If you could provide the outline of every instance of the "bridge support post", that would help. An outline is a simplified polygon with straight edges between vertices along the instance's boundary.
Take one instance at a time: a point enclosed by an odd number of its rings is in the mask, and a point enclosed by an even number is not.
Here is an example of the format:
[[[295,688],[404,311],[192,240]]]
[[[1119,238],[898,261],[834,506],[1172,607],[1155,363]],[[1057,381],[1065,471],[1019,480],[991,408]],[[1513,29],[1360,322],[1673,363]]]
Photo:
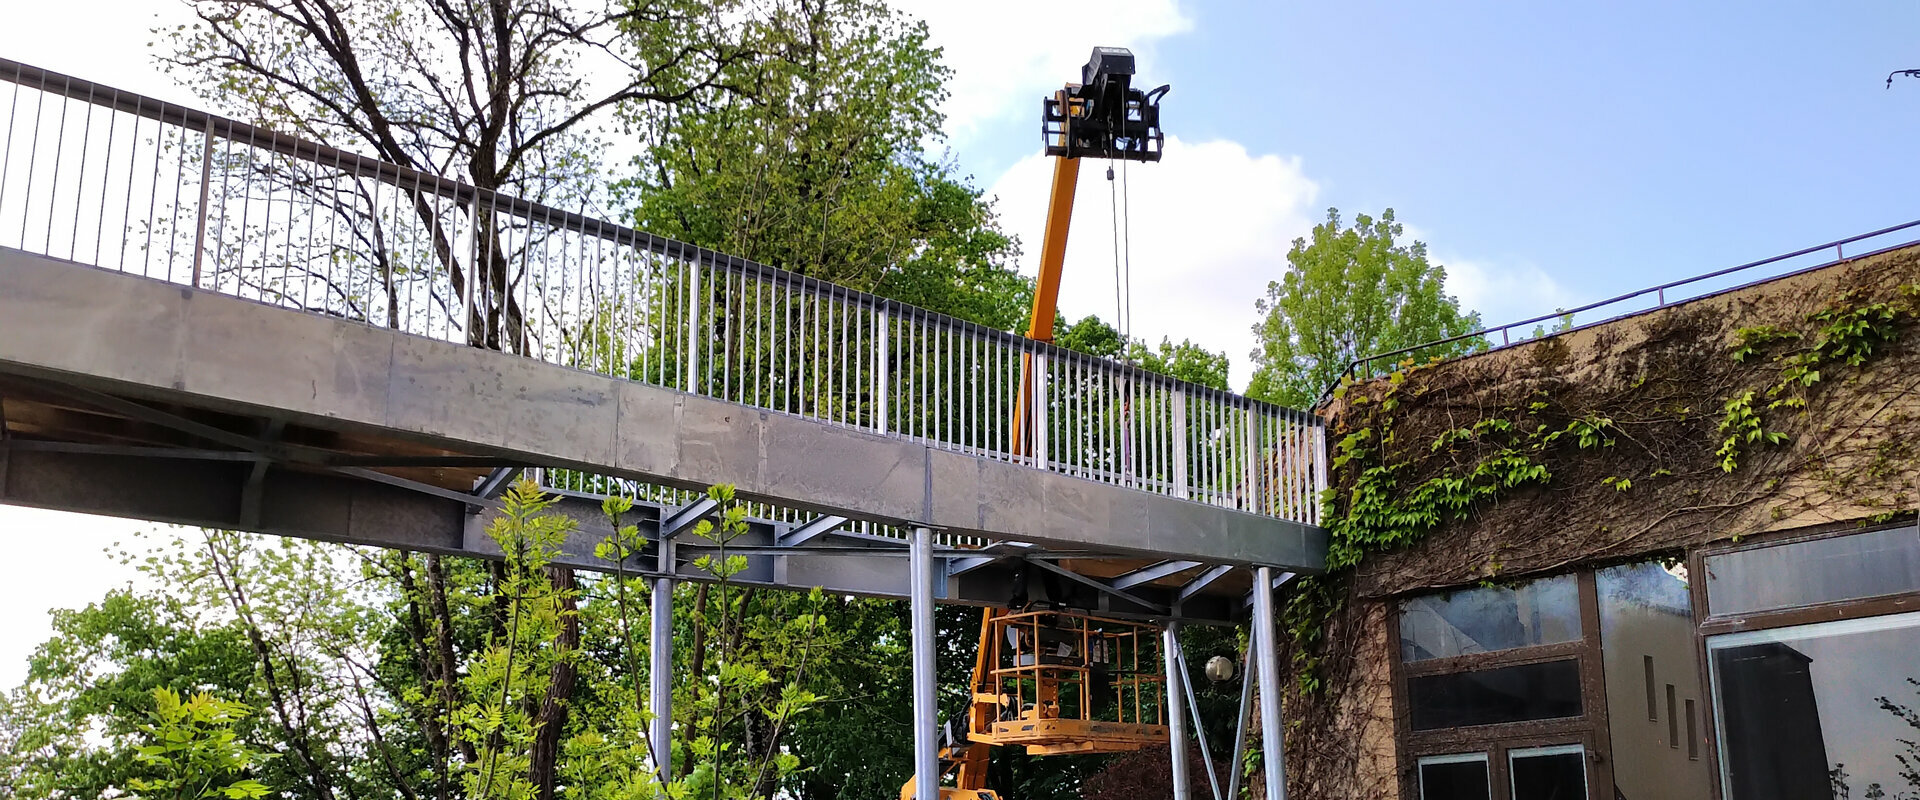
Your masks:
[[[650,601],[651,607],[649,708],[653,715],[649,728],[649,741],[653,749],[653,759],[663,781],[672,779],[671,753],[672,717],[671,679],[673,662],[672,647],[672,602],[673,580],[665,575],[672,575],[674,568],[672,541],[661,539],[658,544],[660,577],[653,579]]]
[[[1170,748],[1173,800],[1191,800],[1191,788],[1188,767],[1186,736],[1186,714],[1178,638],[1178,621],[1169,621],[1162,633],[1165,701]]]
[[[1284,727],[1281,715],[1281,683],[1279,675],[1277,648],[1277,628],[1273,604],[1273,570],[1269,567],[1258,567],[1256,571],[1253,593],[1253,636],[1254,656],[1258,671],[1259,707],[1262,730],[1263,760],[1267,800],[1286,800],[1284,768]]]
[[[914,771],[917,797],[921,800],[939,800],[939,779],[936,682],[935,633],[933,596],[932,531],[925,527],[915,527],[909,541],[912,692]]]

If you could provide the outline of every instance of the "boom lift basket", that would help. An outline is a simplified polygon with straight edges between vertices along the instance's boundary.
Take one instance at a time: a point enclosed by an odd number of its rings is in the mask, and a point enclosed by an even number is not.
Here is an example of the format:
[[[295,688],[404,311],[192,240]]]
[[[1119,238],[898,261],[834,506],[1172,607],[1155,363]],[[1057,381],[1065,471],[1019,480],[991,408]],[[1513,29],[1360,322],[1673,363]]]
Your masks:
[[[997,615],[991,622],[990,653],[983,685],[975,687],[975,713],[970,738],[981,743],[1025,746],[1031,755],[1127,752],[1169,742],[1163,699],[1165,678],[1158,625],[1094,617],[1080,612],[1048,610]]]

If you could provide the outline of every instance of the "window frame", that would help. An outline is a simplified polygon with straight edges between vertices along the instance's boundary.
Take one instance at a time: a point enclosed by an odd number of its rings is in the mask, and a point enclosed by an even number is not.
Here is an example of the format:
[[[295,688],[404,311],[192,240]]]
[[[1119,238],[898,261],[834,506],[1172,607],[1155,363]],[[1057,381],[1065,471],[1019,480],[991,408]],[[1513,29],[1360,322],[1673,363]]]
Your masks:
[[[1828,602],[1801,607],[1740,614],[1716,615],[1707,594],[1706,559],[1712,556],[1917,526],[1920,522],[1914,515],[1904,514],[1896,521],[1867,525],[1856,522],[1832,523],[1747,537],[1743,540],[1718,542],[1689,549],[1687,556],[1688,585],[1694,620],[1694,640],[1701,695],[1706,701],[1700,715],[1705,744],[1700,758],[1708,762],[1714,798],[1722,800],[1727,797],[1723,779],[1724,768],[1707,639],[1716,635],[1791,627],[1826,622],[1875,617],[1920,610],[1920,591]]]
[[[1575,572],[1581,636],[1573,641],[1405,662],[1400,649],[1400,619],[1403,602],[1418,595],[1411,593],[1391,598],[1387,630],[1397,758],[1400,765],[1401,798],[1420,800],[1419,759],[1475,752],[1487,754],[1493,800],[1508,800],[1511,791],[1507,752],[1513,750],[1576,745],[1584,747],[1588,797],[1609,797],[1596,791],[1598,787],[1613,788],[1611,743],[1595,732],[1607,730],[1607,712],[1600,651],[1597,585],[1592,569]],[[1412,677],[1559,661],[1574,660],[1580,673],[1581,716],[1418,731],[1413,730],[1407,680]],[[1529,581],[1557,577],[1565,572],[1528,577]]]
[[[1571,572],[1577,579],[1582,636],[1576,641],[1407,662],[1402,659],[1400,640],[1401,604],[1423,592],[1409,592],[1387,597],[1387,643],[1401,798],[1420,800],[1418,761],[1423,757],[1478,753],[1487,755],[1494,800],[1506,800],[1511,791],[1507,751],[1516,749],[1579,744],[1586,749],[1589,798],[1611,798],[1614,788],[1612,741],[1601,649],[1597,572],[1622,561],[1589,564]],[[1920,591],[1828,602],[1793,608],[1734,614],[1716,614],[1707,595],[1707,557],[1797,543],[1920,526],[1920,514],[1908,512],[1881,523],[1838,522],[1760,534],[1686,548],[1685,557],[1695,658],[1696,697],[1707,699],[1696,712],[1699,760],[1706,762],[1713,798],[1726,798],[1717,714],[1710,699],[1714,697],[1707,639],[1712,636],[1920,611]],[[1576,717],[1420,731],[1412,731],[1408,677],[1529,664],[1570,658],[1579,662],[1583,715]],[[1527,576],[1531,580],[1555,577],[1564,572]],[[1642,560],[1654,560],[1658,554],[1647,554]]]

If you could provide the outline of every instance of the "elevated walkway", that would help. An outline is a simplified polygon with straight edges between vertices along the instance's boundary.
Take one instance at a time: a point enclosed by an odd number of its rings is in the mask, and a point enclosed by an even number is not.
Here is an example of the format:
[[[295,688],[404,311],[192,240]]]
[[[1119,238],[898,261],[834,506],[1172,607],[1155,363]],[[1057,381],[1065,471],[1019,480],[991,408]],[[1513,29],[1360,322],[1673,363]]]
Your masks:
[[[682,537],[669,569],[646,559],[620,568],[698,578],[688,562],[706,546],[685,532],[707,512],[697,490],[726,482],[754,503],[748,581],[906,597],[906,529],[928,527],[938,535],[935,593],[950,602],[1004,604],[1015,591],[1122,615],[1226,620],[1243,615],[1251,566],[1310,573],[1325,563],[1316,496],[1325,479],[1323,431],[1315,417],[1078,354],[658,237],[0,59],[5,150],[0,152],[0,502],[448,553],[487,554],[484,523],[504,482],[528,473],[569,498],[561,507],[584,521],[569,558],[581,566],[610,569],[591,554],[606,531],[595,498],[612,492],[638,498],[641,527],[657,542]],[[1024,431],[1008,430],[1025,375],[1034,410]]]

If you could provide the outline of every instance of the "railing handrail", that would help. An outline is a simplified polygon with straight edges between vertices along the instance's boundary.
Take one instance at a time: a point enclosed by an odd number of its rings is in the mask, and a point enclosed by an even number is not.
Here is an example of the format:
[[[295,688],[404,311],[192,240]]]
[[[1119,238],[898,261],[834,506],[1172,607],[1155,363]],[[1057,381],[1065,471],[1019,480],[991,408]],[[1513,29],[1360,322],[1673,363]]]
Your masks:
[[[1917,219],[1813,246],[1641,289],[1583,305],[1472,332],[1355,358],[1349,361],[1338,379],[1321,393],[1321,402],[1328,398],[1341,379],[1353,377],[1362,365],[1434,347],[1511,331],[1529,325],[1536,325],[1653,294],[1662,298],[1656,306],[1583,324],[1548,335],[1558,335],[1673,306],[1709,298],[1724,293],[1778,280],[1919,243],[1917,239],[1849,257],[1844,254],[1844,245],[1875,238],[1920,226]],[[1727,288],[1670,301],[1663,297],[1666,291],[1824,251],[1834,249],[1837,256],[1832,260]],[[1530,342],[1538,339],[1511,341],[1489,348],[1488,352]]]
[[[1295,409],[1148,370],[1138,365],[1095,356],[862,291],[608,221],[326,145],[237,120],[0,57],[0,80],[196,131],[349,172],[353,175],[433,194],[461,204],[479,203],[491,210],[540,220],[545,224],[756,279],[776,281],[808,294],[845,301],[867,309],[895,313],[1001,344],[1019,345],[1070,363],[1095,363],[1131,378],[1179,389],[1182,393],[1272,412],[1289,413],[1317,426],[1320,420],[1311,411]]]

